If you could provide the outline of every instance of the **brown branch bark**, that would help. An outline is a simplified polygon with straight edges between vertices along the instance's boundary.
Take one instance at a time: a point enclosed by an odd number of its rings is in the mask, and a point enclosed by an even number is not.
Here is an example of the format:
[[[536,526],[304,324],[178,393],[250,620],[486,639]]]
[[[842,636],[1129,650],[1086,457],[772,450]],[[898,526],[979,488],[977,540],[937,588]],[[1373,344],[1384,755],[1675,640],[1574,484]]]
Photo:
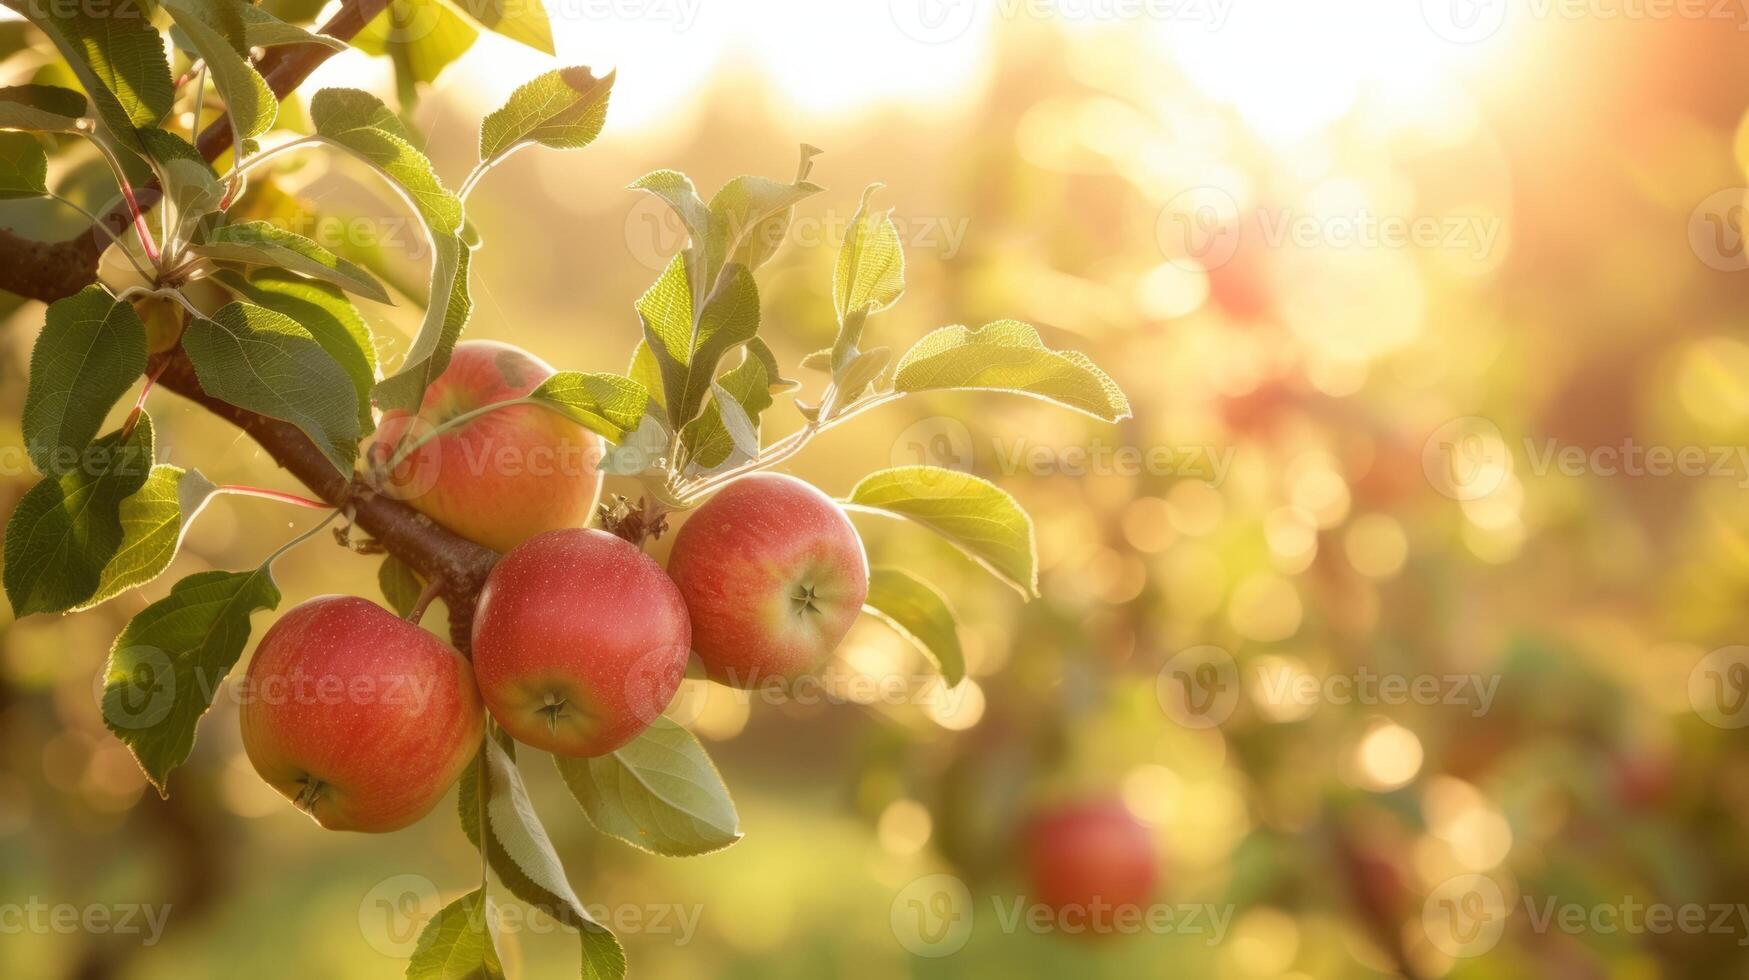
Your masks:
[[[211,397],[202,388],[190,360],[179,350],[156,358],[152,369],[163,368],[157,384],[191,400],[243,429],[283,468],[325,501],[348,512],[354,524],[430,581],[438,581],[449,612],[452,639],[465,651],[469,643],[474,608],[486,575],[499,557],[496,552],[459,537],[404,504],[381,495],[349,474],[341,474],[300,430],[290,424],[258,415]],[[61,243],[31,242],[0,229],[0,288],[50,303],[96,281],[97,262],[107,238],[95,227],[88,233]],[[283,99],[334,52],[318,44],[270,48],[257,66],[275,94]],[[346,41],[386,7],[388,0],[349,0],[319,31]],[[229,150],[233,137],[228,118],[221,118],[201,132],[196,147],[210,161]],[[125,205],[103,217],[103,222],[118,232],[132,221]],[[142,207],[149,207],[160,195],[151,185],[136,189]]]
[[[71,295],[97,280],[98,261],[110,240],[101,227],[94,226],[86,232],[62,242],[37,242],[0,227],[0,288],[31,299],[49,302]],[[313,70],[336,52],[322,45],[304,44],[269,48],[256,66],[276,96],[282,99],[305,81]],[[389,0],[350,0],[317,31],[341,40],[349,40],[386,7]],[[200,133],[196,147],[209,162],[230,148],[233,135],[228,117],[222,117]],[[124,201],[102,217],[100,223],[118,236],[131,222],[131,215]],[[155,183],[135,189],[140,207],[149,209],[161,196]]]
[[[468,644],[475,602],[485,579],[499,554],[456,535],[400,502],[382,495],[350,475],[342,475],[301,431],[290,424],[252,413],[212,397],[203,391],[190,361],[179,351],[161,356],[164,369],[158,383],[235,424],[254,439],[284,469],[327,502],[348,512],[354,524],[431,581],[439,581],[449,614],[453,641],[465,650]]]

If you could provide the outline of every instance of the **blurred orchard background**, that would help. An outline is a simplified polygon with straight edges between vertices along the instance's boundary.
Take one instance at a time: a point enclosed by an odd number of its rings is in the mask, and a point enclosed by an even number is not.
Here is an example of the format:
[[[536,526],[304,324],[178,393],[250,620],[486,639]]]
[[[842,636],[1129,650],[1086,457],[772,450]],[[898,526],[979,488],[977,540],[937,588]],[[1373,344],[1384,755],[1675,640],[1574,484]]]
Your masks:
[[[872,621],[855,629],[813,696],[776,704],[690,681],[671,711],[704,738],[737,798],[747,839],[721,854],[679,861],[646,856],[591,831],[548,766],[524,768],[579,893],[616,927],[641,977],[1725,977],[1749,970],[1749,707],[1749,356],[1745,252],[1749,14],[1735,4],[1213,0],[1175,2],[547,0],[560,63],[619,69],[606,134],[585,153],[521,153],[482,184],[469,212],[487,243],[476,259],[474,336],[515,342],[570,370],[623,370],[638,333],[632,302],[684,240],[659,203],[623,187],[655,167],[684,169],[706,193],[740,172],[788,176],[800,142],[824,148],[788,244],[762,278],[767,337],[788,364],[831,340],[830,263],[864,185],[879,180],[907,247],[909,291],[870,341],[903,346],[932,327],[1016,317],[1108,368],[1134,401],[1135,418],[1112,428],[1022,398],[918,395],[821,438],[790,468],[838,494],[868,469],[919,461],[964,468],[1001,483],[1036,517],[1044,598],[1026,604],[923,532],[858,519],[872,556],[924,569],[956,602],[971,680],[945,693],[910,647]],[[477,860],[446,807],[410,830],[383,837],[322,833],[253,775],[222,695],[169,801],[160,801],[100,719],[93,688],[111,640],[144,596],[71,618],[0,619],[0,899],[13,908],[170,906],[161,937],[0,920],[0,961],[9,977],[398,977],[424,918],[472,885]],[[1095,940],[1004,921],[1001,910],[1028,891],[1016,835],[1040,805],[1114,797],[1152,829],[1165,927]],[[315,79],[411,98],[409,118],[451,184],[473,163],[475,123],[544,60],[431,0],[392,9],[429,27],[335,59]],[[418,229],[350,164],[312,155],[257,208],[421,293]],[[198,521],[174,573],[246,563],[307,519],[265,500],[225,499]],[[154,412],[170,453],[197,445],[212,480],[293,486],[244,435],[169,396]],[[17,424],[40,306],[9,301],[0,328],[0,503],[7,511],[32,480]],[[312,545],[279,564],[287,598],[339,591],[376,596],[375,561]],[[500,947],[521,977],[569,975],[575,940],[514,908]],[[0,21],[0,83],[55,74],[33,33]],[[0,223],[46,237],[78,229],[66,211],[13,201]],[[414,309],[364,306],[390,359],[404,350]],[[102,196],[93,160],[58,159],[62,185]],[[768,438],[801,423],[773,412]]]

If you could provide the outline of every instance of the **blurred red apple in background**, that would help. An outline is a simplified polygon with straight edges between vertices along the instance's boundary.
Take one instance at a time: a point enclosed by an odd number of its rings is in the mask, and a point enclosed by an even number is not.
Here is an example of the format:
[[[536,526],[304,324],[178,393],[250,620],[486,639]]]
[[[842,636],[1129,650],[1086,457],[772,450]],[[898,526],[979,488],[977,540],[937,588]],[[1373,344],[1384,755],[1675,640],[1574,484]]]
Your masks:
[[[1117,931],[1122,922],[1142,924],[1157,881],[1157,857],[1152,830],[1133,815],[1117,798],[1100,798],[1049,807],[1034,813],[1023,830],[1024,855],[1031,900],[1049,907],[1067,924],[1085,923],[1085,932],[1097,934]]]

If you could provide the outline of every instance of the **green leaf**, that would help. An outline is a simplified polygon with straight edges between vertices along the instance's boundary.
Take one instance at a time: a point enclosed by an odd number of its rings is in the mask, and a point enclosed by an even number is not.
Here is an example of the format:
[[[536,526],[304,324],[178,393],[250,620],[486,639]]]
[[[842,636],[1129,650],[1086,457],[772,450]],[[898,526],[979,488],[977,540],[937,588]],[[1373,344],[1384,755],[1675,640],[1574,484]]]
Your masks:
[[[175,22],[184,32],[204,62],[239,138],[258,137],[271,129],[277,117],[278,100],[264,79],[250,63],[246,26],[236,0],[159,0]]]
[[[892,356],[891,348],[882,346],[853,354],[838,373],[836,381],[838,388],[838,405],[846,405],[858,398],[872,384],[877,380],[891,362]]]
[[[650,394],[636,381],[618,375],[603,373],[558,372],[542,383],[528,397],[614,442],[618,441],[639,425],[650,406]]]
[[[441,183],[428,157],[413,146],[412,138],[397,116],[377,97],[359,89],[329,88],[318,91],[310,102],[310,115],[317,134],[351,151],[385,175],[408,195],[411,203],[431,229],[453,235],[459,231],[463,215],[459,199]]]
[[[599,471],[607,475],[640,476],[661,471],[671,443],[671,432],[656,414],[646,414],[635,429],[628,433],[608,450],[598,466]]]
[[[4,544],[4,587],[17,617],[40,612],[64,612],[85,602],[98,591],[105,566],[123,543],[120,512],[123,501],[145,483],[152,465],[153,431],[149,417],[143,414],[124,442],[117,431],[101,439],[81,453],[79,465],[38,482],[18,503],[8,523]]]
[[[904,254],[900,238],[891,218],[891,210],[875,214],[869,211],[869,199],[882,185],[873,183],[867,187],[847,229],[845,241],[839,252],[834,272],[833,292],[835,309],[841,323],[853,312],[875,313],[890,307],[904,292]]]
[[[237,301],[220,309],[212,318],[194,318],[184,333],[183,343],[204,391],[221,401],[295,425],[306,434],[342,474],[351,474],[361,434],[354,388],[345,371],[305,328],[280,313]]]
[[[150,20],[150,8],[139,0],[118,0],[111,4],[46,3],[29,0],[0,0],[7,6],[31,20],[49,36],[95,105],[97,116],[118,141],[134,149],[144,150],[135,128],[153,126],[170,112],[174,98],[174,89],[162,37]]]
[[[744,175],[731,180],[713,196],[709,206],[711,217],[710,233],[706,242],[705,268],[713,275],[727,264],[737,264],[751,268],[766,261],[775,251],[787,230],[794,205],[824,189],[804,179],[811,168],[812,157],[820,151],[804,145],[796,181],[787,183],[763,177]]]
[[[443,71],[468,51],[478,38],[479,32],[447,4],[434,0],[390,0],[385,9],[351,40],[354,47],[372,56],[387,56],[395,68],[398,96],[405,107],[416,102],[418,84],[435,82]]]
[[[401,365],[394,374],[377,383],[374,389],[374,398],[386,410],[414,411],[422,401],[425,390],[444,370],[473,308],[468,286],[471,252],[458,236],[444,235],[434,240],[429,305],[419,331]]]
[[[869,573],[869,586],[863,609],[886,623],[914,644],[932,660],[950,686],[958,685],[965,676],[964,659],[952,609],[944,595],[931,585],[900,569],[889,567],[872,567]]]
[[[658,170],[645,175],[628,186],[632,189],[644,190],[662,199],[674,211],[689,235],[689,246],[680,252],[655,285],[661,285],[664,279],[675,279],[686,291],[686,309],[688,315],[701,305],[718,271],[706,264],[707,244],[711,238],[714,216],[697,192],[690,178],[674,170]]]
[[[500,0],[461,0],[457,5],[473,19],[488,29],[550,56],[555,54],[548,15],[540,0],[514,0],[507,2]]]
[[[22,426],[30,458],[39,471],[52,477],[66,473],[80,462],[79,455],[96,436],[110,410],[144,372],[147,353],[144,327],[131,305],[116,301],[103,287],[93,285],[48,306],[45,323],[33,347]]]
[[[729,261],[739,263],[756,270],[773,256],[785,237],[793,219],[793,201],[751,225],[738,248],[729,256]],[[798,189],[815,186],[805,182],[812,169],[813,158],[823,151],[804,143],[800,150],[800,158],[793,188]]]
[[[1131,416],[1130,403],[1114,381],[1079,351],[1054,351],[1044,346],[1035,328],[1017,321],[1003,319],[975,331],[959,325],[937,329],[918,341],[899,361],[894,378],[895,389],[904,392],[949,389],[974,389],[1012,391],[1051,401],[1111,423]]]
[[[681,427],[698,415],[704,397],[715,378],[719,362],[729,350],[754,338],[759,324],[759,295],[751,273],[742,265],[729,266],[695,322],[683,256],[676,256],[663,274],[637,302],[646,342],[659,364],[671,426]]]
[[[615,73],[596,78],[588,67],[573,67],[546,72],[518,88],[503,106],[484,118],[480,129],[479,150],[481,162],[493,161],[507,154],[518,145],[531,142],[558,149],[576,149],[586,146],[596,138],[603,128]]]
[[[422,930],[405,975],[408,980],[503,980],[505,975],[496,948],[495,932],[496,914],[483,886],[445,906]]]
[[[84,95],[76,91],[55,86],[31,84],[18,86],[0,87],[0,129],[19,129],[36,131],[73,133],[79,131],[78,124],[90,107]]]
[[[244,265],[276,267],[340,287],[381,303],[391,303],[388,293],[368,272],[353,263],[339,257],[316,242],[263,221],[251,221],[215,229],[204,242],[192,247],[192,253],[219,261],[239,263]]]
[[[782,378],[775,381],[775,362],[755,352],[755,347],[769,356],[769,349],[756,338],[747,344],[747,354],[741,363],[723,375],[719,383],[713,386],[713,396],[700,415],[682,429],[682,442],[692,463],[706,471],[725,465],[739,452],[744,457],[757,455],[759,444],[759,420],[761,413],[773,405],[772,390],[783,385]],[[724,408],[727,404],[734,406],[728,421],[738,424],[746,420],[739,445],[735,433],[725,422]]]
[[[338,288],[277,269],[260,269],[246,279],[234,272],[221,273],[220,280],[235,293],[254,304],[289,317],[309,332],[346,372],[351,379],[357,397],[361,434],[368,434],[376,427],[369,402],[376,380],[377,359],[371,333],[354,306]]]
[[[845,503],[854,508],[909,519],[941,535],[1029,598],[1037,594],[1037,565],[1033,523],[1026,513],[1008,493],[981,478],[949,469],[927,466],[906,466],[873,472],[854,487]]]
[[[221,683],[234,667],[251,634],[251,617],[256,611],[276,609],[282,597],[266,564],[250,572],[206,571],[179,580],[168,596],[146,607],[129,622],[113,644],[105,677],[102,711],[106,726],[126,744],[160,795],[167,796],[168,773],[187,759],[192,749],[196,728]]]
[[[391,608],[400,616],[406,617],[413,611],[423,590],[423,584],[417,573],[403,561],[391,554],[385,557],[378,571],[378,581],[381,592]]]
[[[635,348],[627,373],[630,378],[645,388],[655,405],[666,416],[666,402],[661,369],[655,355],[646,341],[640,339]]]
[[[154,465],[143,487],[121,502],[119,514],[123,534],[121,545],[105,566],[95,595],[75,608],[87,609],[155,579],[168,568],[175,556],[190,524],[218,489],[199,472],[167,464]]]
[[[317,44],[335,51],[344,51],[347,47],[345,42],[327,35],[308,31],[300,27],[287,23],[261,7],[233,0],[243,23],[247,46],[264,48],[287,45],[304,44]]]
[[[326,89],[317,93],[311,103],[311,112],[318,134],[354,152],[398,187],[425,222],[431,242],[433,258],[426,314],[408,353],[397,372],[377,384],[374,397],[385,410],[416,410],[429,383],[443,371],[473,307],[468,290],[470,251],[458,234],[463,218],[460,200],[439,181],[429,159],[412,146],[404,126],[380,100],[366,92],[349,89]]]
[[[208,215],[217,215],[225,191],[211,167],[203,161],[175,157],[157,161],[157,169],[165,188],[165,196],[173,215],[174,241],[189,242]],[[187,144],[173,137],[168,140],[148,140],[153,152]],[[143,129],[142,134],[159,131]]]
[[[27,133],[0,132],[0,200],[40,197],[47,194],[47,154],[37,138]]]
[[[591,980],[619,980],[625,976],[625,953],[611,932],[590,917],[566,878],[562,864],[531,803],[513,758],[496,739],[486,738],[481,753],[460,780],[458,808],[465,833],[476,847],[484,847],[489,863],[512,894],[580,933],[583,952],[582,976]],[[479,802],[484,793],[485,836],[483,844]]]
[[[661,716],[641,736],[609,755],[593,758],[554,757],[557,768],[575,798],[596,828],[646,851],[667,856],[693,856],[717,851],[739,841],[738,817],[726,786],[700,743],[687,729]]]

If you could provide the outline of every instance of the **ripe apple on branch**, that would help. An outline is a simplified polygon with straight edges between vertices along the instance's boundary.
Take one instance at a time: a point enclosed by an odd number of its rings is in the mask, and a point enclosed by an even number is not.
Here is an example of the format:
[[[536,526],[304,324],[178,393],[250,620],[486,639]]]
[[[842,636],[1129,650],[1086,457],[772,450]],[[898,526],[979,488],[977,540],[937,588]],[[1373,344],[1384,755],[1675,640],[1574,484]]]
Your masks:
[[[354,552],[381,554],[385,607],[363,597],[313,597],[284,613],[254,648],[240,718],[246,752],[262,778],[326,828],[392,831],[422,818],[459,782],[459,820],[484,859],[480,887],[444,909],[423,934],[408,975],[503,975],[487,920],[487,865],[509,892],[578,932],[585,977],[623,977],[626,959],[615,937],[586,913],[529,801],[517,765],[521,745],[546,750],[589,821],[604,832],[661,855],[702,854],[741,837],[733,801],[699,742],[663,715],[693,653],[714,682],[749,687],[818,670],[864,610],[895,626],[957,684],[965,673],[950,607],[939,590],[902,569],[870,566],[849,512],[904,519],[941,535],[1025,596],[1038,588],[1032,522],[1007,492],[975,476],[921,465],[875,470],[840,501],[773,469],[849,418],[920,392],[977,389],[1023,393],[1111,422],[1129,415],[1126,397],[1081,353],[1048,349],[1035,329],[1017,321],[934,330],[901,353],[865,342],[866,327],[904,292],[904,256],[894,222],[864,192],[833,270],[834,344],[801,362],[820,379],[795,432],[768,442],[761,421],[780,395],[799,392],[761,336],[757,271],[780,247],[798,204],[823,190],[809,180],[818,151],[804,146],[794,178],[736,177],[706,201],[683,173],[661,169],[630,184],[674,209],[690,241],[635,304],[639,334],[625,373],[558,370],[512,345],[460,340],[471,311],[469,262],[481,243],[466,219],[467,196],[500,161],[529,145],[579,150],[602,132],[614,77],[572,67],[539,74],[481,122],[478,165],[452,193],[393,109],[363,90],[323,89],[308,99],[311,133],[272,141],[280,99],[383,8],[377,0],[349,0],[317,35],[238,0],[164,0],[173,48],[148,16],[105,18],[6,0],[53,44],[85,91],[39,84],[0,88],[0,138],[7,194],[64,199],[47,185],[48,149],[87,140],[111,166],[120,202],[88,235],[109,245],[105,264],[55,266],[52,255],[85,256],[80,243],[0,245],[17,253],[0,285],[50,303],[32,358],[22,431],[41,478],[9,517],[3,587],[17,615],[83,610],[156,580],[200,512],[225,495],[264,496],[327,515],[253,567],[188,575],[131,620],[110,649],[102,714],[161,794],[189,753],[213,692],[247,648],[254,614],[281,606],[272,566],[281,553],[329,528]],[[314,152],[360,163],[419,219],[432,261],[422,323],[390,371],[353,301],[389,302],[391,293],[365,268],[259,215],[281,162]],[[314,496],[209,482],[187,459],[161,463],[148,405],[164,387],[238,424]],[[199,118],[209,79],[225,107],[223,117],[186,140],[166,126],[180,106]],[[439,595],[450,610],[452,647],[417,624]],[[604,473],[636,480],[642,499],[599,502]],[[641,550],[673,522],[682,522],[666,570]],[[131,395],[133,408],[115,432],[101,433],[110,409]]]

